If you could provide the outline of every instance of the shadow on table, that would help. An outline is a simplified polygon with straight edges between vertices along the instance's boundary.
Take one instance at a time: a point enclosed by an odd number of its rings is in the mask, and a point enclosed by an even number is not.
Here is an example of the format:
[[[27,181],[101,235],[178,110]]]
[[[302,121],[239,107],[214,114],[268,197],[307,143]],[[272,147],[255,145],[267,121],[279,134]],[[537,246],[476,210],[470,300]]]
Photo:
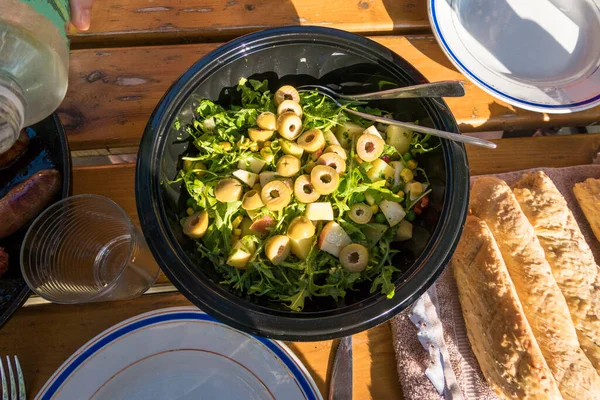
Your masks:
[[[386,322],[378,326],[367,331],[368,346],[371,363],[370,371],[371,379],[371,383],[369,386],[369,391],[372,399],[399,399],[403,398],[402,391],[397,371],[395,354],[390,324]]]
[[[536,114],[519,108],[510,108],[495,101],[488,104],[488,120],[482,124],[477,124],[459,123],[459,129],[461,133],[495,131],[510,131],[515,128],[511,123],[512,119],[517,117],[523,112],[532,114],[532,119],[536,118]],[[478,110],[474,107],[472,114],[474,119],[479,119],[483,110]],[[497,120],[498,116],[504,121],[500,127],[497,125],[497,121],[489,122],[491,117],[495,116]],[[543,122],[543,116],[545,115],[540,113],[538,118],[541,125]],[[493,127],[489,125],[493,123]]]
[[[427,2],[422,0],[381,0],[388,14],[392,21],[395,28],[407,28],[412,31],[422,31],[427,28],[428,24],[427,6]]]
[[[444,67],[453,71],[458,71],[446,55],[441,49],[435,40],[428,41],[422,40],[413,40],[409,37],[406,38],[411,44],[411,45],[425,56],[433,61],[439,65]]]
[[[307,359],[300,348],[293,342],[286,342],[286,344],[298,358],[312,377],[320,391],[324,399],[328,399],[328,383],[330,380],[331,375],[331,371],[333,364],[333,359],[335,352],[330,350],[330,353],[325,380],[316,372],[309,363]],[[331,349],[334,350],[338,347],[335,339],[332,343]]]

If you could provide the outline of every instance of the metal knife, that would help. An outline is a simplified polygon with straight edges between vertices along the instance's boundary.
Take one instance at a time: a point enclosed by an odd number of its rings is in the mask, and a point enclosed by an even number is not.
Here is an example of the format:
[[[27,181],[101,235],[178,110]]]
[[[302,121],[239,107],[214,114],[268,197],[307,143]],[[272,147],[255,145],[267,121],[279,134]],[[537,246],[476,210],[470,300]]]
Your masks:
[[[336,351],[329,390],[329,400],[352,400],[352,383],[353,379],[352,350],[352,336],[347,336],[341,339]]]

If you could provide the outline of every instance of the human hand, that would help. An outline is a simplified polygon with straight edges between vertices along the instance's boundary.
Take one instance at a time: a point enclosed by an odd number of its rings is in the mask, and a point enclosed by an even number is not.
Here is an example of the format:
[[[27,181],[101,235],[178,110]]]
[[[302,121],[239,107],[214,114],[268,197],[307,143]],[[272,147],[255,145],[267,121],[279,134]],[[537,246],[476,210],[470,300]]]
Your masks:
[[[79,30],[85,31],[89,29],[91,20],[91,11],[93,0],[70,0],[71,16],[71,23]]]

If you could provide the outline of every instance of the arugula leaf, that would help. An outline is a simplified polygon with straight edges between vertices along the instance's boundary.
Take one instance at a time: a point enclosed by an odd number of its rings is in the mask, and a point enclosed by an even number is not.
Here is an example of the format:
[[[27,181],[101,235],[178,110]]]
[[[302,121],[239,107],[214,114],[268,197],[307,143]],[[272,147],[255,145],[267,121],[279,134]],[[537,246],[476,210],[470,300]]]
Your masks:
[[[240,78],[237,88],[241,93],[242,106],[249,109],[264,108],[271,109],[271,100],[268,89],[268,81],[247,80],[246,78]]]
[[[382,88],[386,86],[390,86],[393,88],[398,87],[398,85],[396,83],[388,81],[382,80],[378,82],[378,87],[380,91],[384,89]]]
[[[279,295],[278,299],[283,302],[289,302],[288,306],[291,310],[296,311],[302,311],[305,305],[305,301],[307,297],[309,297],[310,293],[308,290],[308,283],[304,280],[299,281],[298,290],[295,294],[291,295]]]
[[[381,288],[380,292],[390,299],[394,297],[395,291],[395,287],[392,281],[392,276],[395,271],[400,271],[391,265],[386,265],[382,270],[380,274],[374,279],[370,289],[370,293],[374,293]]]
[[[410,151],[413,156],[419,154],[423,154],[434,150],[441,146],[441,142],[437,145],[433,147],[429,147],[428,141],[432,137],[429,135],[425,135],[414,133],[411,143],[411,149]]]
[[[344,107],[340,108],[334,103],[326,97],[315,92],[305,93],[307,92],[300,92],[301,103],[303,110],[303,124],[304,130],[307,130],[315,128],[325,131],[330,129],[348,120],[346,113],[344,113]]]

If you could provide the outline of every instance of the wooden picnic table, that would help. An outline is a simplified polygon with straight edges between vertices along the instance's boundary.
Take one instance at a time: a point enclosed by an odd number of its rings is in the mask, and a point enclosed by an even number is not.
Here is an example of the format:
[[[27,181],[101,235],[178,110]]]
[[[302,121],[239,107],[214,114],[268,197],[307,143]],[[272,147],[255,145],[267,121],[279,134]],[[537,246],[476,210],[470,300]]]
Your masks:
[[[66,129],[75,160],[91,155],[134,154],[149,115],[170,84],[194,62],[223,42],[255,30],[284,25],[314,25],[338,28],[367,35],[406,58],[430,80],[465,79],[446,58],[431,34],[426,9],[426,1],[408,0],[205,0],[102,0],[95,3],[90,31],[72,34],[71,64],[68,94],[58,113]],[[0,331],[0,354],[17,354],[21,360],[30,396],[34,396],[49,377],[77,348],[110,326],[134,315],[156,309],[190,304],[186,298],[174,291],[165,276],[160,274],[155,292],[130,301],[77,305],[32,305],[21,308]],[[600,135],[579,135],[500,139],[496,151],[467,146],[471,174],[495,173],[537,167],[559,167],[590,163],[600,148]],[[493,98],[466,81],[467,94],[464,98],[447,100],[463,132],[472,132],[590,124],[600,119],[600,107],[574,114],[548,115],[518,109]],[[398,380],[389,324],[382,325],[354,336],[354,399],[384,399],[403,398]],[[74,194],[89,193],[104,195],[117,201],[137,223],[134,193],[134,164],[123,163],[74,167]],[[288,344],[310,371],[325,398],[332,364],[332,341]]]

